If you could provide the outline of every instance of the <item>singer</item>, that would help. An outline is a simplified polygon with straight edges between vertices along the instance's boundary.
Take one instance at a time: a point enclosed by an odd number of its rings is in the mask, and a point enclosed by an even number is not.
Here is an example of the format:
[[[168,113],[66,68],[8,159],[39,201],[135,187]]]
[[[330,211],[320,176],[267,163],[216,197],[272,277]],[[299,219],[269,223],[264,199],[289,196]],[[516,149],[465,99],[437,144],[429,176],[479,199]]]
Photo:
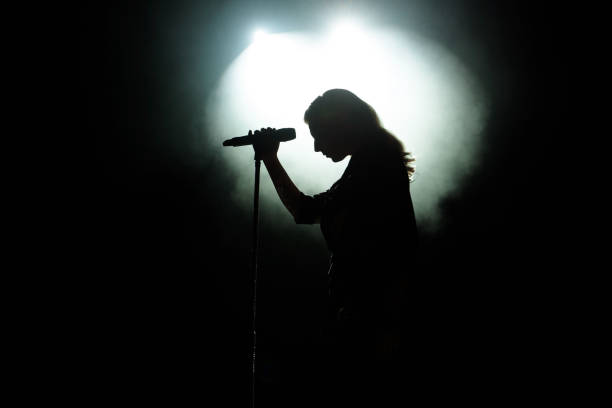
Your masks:
[[[371,402],[373,406],[388,406],[381,402],[398,388],[397,363],[405,342],[400,335],[402,305],[405,300],[404,284],[407,277],[414,271],[417,234],[414,212],[410,192],[410,182],[414,172],[413,159],[396,137],[382,127],[374,109],[350,91],[342,89],[331,89],[315,99],[306,110],[304,117],[314,141],[314,150],[337,162],[352,156],[344,173],[327,191],[313,196],[304,195],[293,183],[277,157],[279,142],[273,137],[256,137],[274,133],[270,128],[252,133],[254,150],[264,163],[281,200],[298,224],[319,224],[331,255],[328,277],[329,298],[328,344],[324,368],[320,371],[327,374],[327,396],[321,404],[331,406]]]

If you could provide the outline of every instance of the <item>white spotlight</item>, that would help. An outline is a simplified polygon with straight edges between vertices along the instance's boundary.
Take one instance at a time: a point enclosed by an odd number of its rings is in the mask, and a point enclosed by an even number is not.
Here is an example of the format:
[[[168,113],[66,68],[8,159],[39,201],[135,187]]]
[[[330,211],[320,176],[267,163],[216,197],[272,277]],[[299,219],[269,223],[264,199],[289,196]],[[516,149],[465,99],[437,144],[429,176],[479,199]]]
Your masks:
[[[355,21],[351,20],[341,20],[334,23],[331,30],[330,36],[332,40],[345,43],[349,43],[356,40],[363,36],[363,31],[360,27]]]
[[[371,46],[369,39],[371,33],[364,30],[360,24],[353,20],[344,19],[335,22],[331,27],[330,31],[327,37],[327,45],[331,53],[338,56],[343,60],[351,59],[356,55],[366,53]]]
[[[269,35],[265,30],[261,29],[256,29],[253,34],[253,41],[256,42],[261,42],[266,39]]]
[[[413,187],[415,211],[420,220],[434,225],[441,214],[438,210],[439,201],[463,182],[479,158],[479,137],[486,121],[487,101],[477,80],[449,50],[411,33],[392,29],[375,29],[365,24],[357,24],[352,20],[344,20],[331,27],[330,36],[316,36],[298,33],[280,33],[268,34],[262,30],[257,30],[256,39],[230,66],[209,101],[206,116],[213,145],[242,176],[234,192],[236,200],[249,207],[251,203],[252,173],[243,170],[252,162],[252,149],[221,149],[221,141],[259,126],[296,127],[297,141],[282,144],[279,154],[285,167],[299,188],[306,194],[316,194],[329,188],[341,175],[348,160],[337,166],[314,151],[308,126],[303,122],[303,112],[317,96],[331,88],[345,88],[355,93],[375,109],[386,128],[403,140],[405,148],[417,157],[417,176]],[[273,203],[280,213],[286,214],[269,178],[262,178],[261,190],[264,202]]]

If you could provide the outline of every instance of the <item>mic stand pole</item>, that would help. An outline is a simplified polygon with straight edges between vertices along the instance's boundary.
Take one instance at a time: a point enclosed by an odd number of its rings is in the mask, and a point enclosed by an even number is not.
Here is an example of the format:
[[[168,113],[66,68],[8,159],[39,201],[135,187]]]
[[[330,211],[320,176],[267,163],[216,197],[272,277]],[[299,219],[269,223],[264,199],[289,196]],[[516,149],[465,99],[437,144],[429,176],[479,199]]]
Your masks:
[[[255,390],[256,348],[256,307],[257,285],[258,251],[258,229],[259,219],[258,215],[259,207],[259,190],[260,172],[261,160],[255,153],[255,175],[254,198],[253,226],[252,247],[253,248],[252,257],[253,287],[252,298],[252,309],[253,313],[252,320],[252,372],[251,395],[251,407],[255,408]]]

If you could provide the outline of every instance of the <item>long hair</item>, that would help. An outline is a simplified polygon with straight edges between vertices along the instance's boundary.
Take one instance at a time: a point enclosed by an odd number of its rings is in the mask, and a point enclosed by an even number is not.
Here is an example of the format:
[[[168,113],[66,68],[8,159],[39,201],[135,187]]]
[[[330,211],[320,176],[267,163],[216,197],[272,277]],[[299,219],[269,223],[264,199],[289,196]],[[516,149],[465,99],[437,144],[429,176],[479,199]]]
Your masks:
[[[343,120],[350,123],[351,127],[360,130],[354,135],[368,138],[367,142],[374,142],[383,144],[389,149],[398,153],[402,159],[410,180],[412,180],[415,170],[414,164],[415,159],[410,153],[405,151],[403,144],[399,139],[383,127],[375,110],[368,104],[351,92],[344,89],[332,89],[325,92],[322,96],[318,96],[310,105],[304,115],[304,121],[308,124],[338,120]]]

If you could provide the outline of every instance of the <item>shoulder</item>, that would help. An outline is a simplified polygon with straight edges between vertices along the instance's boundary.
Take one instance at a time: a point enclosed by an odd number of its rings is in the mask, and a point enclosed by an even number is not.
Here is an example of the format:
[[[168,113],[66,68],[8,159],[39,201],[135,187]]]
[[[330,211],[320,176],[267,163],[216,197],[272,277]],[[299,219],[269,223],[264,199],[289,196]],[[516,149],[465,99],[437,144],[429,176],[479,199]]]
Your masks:
[[[403,157],[403,153],[385,146],[372,146],[363,149],[357,154],[352,157],[353,167],[354,173],[367,176],[398,176],[406,172],[406,168]]]

